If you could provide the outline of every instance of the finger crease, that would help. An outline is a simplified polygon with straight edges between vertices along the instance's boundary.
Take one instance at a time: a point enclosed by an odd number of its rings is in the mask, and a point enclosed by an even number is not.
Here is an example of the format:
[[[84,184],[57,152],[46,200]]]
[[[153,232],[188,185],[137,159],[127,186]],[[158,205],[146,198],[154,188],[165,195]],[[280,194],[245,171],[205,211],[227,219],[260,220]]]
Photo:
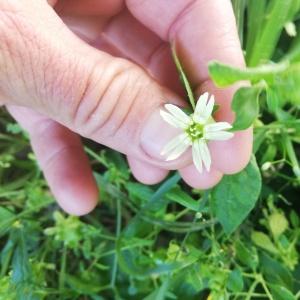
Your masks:
[[[173,41],[176,34],[177,27],[179,22],[180,21],[182,20],[184,15],[188,14],[189,12],[195,4],[196,4],[197,0],[189,0],[184,7],[174,19],[169,28],[166,36],[169,41]]]

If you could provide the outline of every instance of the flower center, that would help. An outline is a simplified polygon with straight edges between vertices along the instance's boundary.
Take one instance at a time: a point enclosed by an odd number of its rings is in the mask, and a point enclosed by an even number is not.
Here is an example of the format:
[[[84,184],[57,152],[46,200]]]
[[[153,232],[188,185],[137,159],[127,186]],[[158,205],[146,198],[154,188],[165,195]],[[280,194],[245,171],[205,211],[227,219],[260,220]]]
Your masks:
[[[186,130],[186,132],[193,142],[194,141],[203,138],[203,133],[204,125],[197,123],[193,122]]]

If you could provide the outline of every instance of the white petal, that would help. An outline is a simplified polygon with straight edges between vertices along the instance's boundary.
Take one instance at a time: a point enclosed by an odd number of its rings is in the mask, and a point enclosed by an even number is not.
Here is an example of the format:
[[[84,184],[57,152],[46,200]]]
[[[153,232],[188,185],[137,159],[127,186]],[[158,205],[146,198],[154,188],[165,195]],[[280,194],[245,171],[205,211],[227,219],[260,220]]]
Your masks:
[[[207,92],[203,94],[199,97],[199,98],[196,105],[195,111],[195,115],[199,116],[203,116],[204,115],[207,102],[209,95]]]
[[[182,129],[186,128],[186,127],[185,123],[182,122],[176,118],[171,114],[162,110],[160,110],[160,114],[161,116],[164,120],[165,121],[174,127],[178,128],[182,128]]]
[[[202,173],[203,169],[202,159],[200,149],[200,143],[199,145],[200,140],[197,140],[193,143],[192,148],[192,152],[193,162],[196,168],[199,172],[200,173]]]
[[[213,95],[212,95],[209,100],[206,106],[205,112],[204,114],[204,118],[207,120],[212,114],[215,102],[214,97]]]
[[[177,119],[183,123],[187,126],[190,124],[191,120],[191,118],[186,114],[178,107],[172,104],[166,104],[164,107]]]
[[[189,143],[185,142],[183,142],[175,148],[174,149],[171,153],[169,153],[168,157],[167,155],[166,161],[169,161],[174,160],[181,156],[188,148],[189,147]]]
[[[165,145],[161,152],[161,156],[162,154],[163,156],[170,153],[171,152],[176,148],[182,144],[183,143],[184,143],[187,138],[187,137],[186,133],[182,133],[174,138],[169,142]]]
[[[227,130],[232,128],[231,124],[230,124],[227,122],[217,122],[215,123],[209,124],[205,126],[204,130],[207,132],[214,132],[222,130]]]
[[[200,123],[202,124],[206,123],[211,116],[214,106],[215,101],[214,100],[214,96],[212,95],[209,100],[207,99],[208,97],[208,93],[205,93],[203,96],[205,95],[206,98],[201,99],[201,97],[200,96],[199,101],[197,104],[194,115],[193,117],[195,121]],[[203,99],[206,99],[204,102]],[[197,107],[198,105],[198,109]]]
[[[210,140],[226,140],[230,139],[235,135],[231,132],[223,131],[218,131],[214,132],[205,132],[204,137],[205,139]]]
[[[207,145],[205,141],[201,140],[199,140],[199,144],[200,152],[202,159],[206,169],[209,173],[210,170],[211,162],[211,156]]]

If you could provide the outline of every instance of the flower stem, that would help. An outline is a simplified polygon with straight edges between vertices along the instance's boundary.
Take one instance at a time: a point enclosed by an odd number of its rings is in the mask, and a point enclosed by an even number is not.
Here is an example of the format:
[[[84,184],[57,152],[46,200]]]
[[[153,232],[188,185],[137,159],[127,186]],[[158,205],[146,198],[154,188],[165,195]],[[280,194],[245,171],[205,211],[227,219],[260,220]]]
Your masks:
[[[193,92],[192,88],[185,73],[182,65],[177,55],[175,47],[173,45],[172,49],[172,53],[175,64],[180,75],[180,77],[186,90],[189,101],[193,109],[194,110],[195,110],[196,104],[194,103],[196,103]]]

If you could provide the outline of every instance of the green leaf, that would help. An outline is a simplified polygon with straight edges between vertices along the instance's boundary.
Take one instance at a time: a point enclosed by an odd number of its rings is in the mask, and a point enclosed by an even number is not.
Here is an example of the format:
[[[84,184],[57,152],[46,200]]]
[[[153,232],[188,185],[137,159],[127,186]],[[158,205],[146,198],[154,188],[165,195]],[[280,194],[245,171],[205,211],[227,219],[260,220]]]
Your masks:
[[[266,98],[269,111],[273,113],[276,113],[280,107],[280,99],[279,95],[275,90],[271,88],[267,88],[266,91]]]
[[[149,259],[139,254],[135,251],[131,251],[128,249],[122,249],[122,247],[126,245],[126,238],[121,236],[118,240],[116,246],[117,256],[119,265],[123,272],[127,273],[129,275],[141,278],[145,278],[149,276],[155,276],[168,273],[177,269],[182,265],[177,262],[167,263],[159,262],[149,265]]]
[[[269,286],[271,291],[272,296],[277,300],[296,300],[297,298],[293,295],[291,291],[290,291],[284,287],[279,285],[274,285],[270,284]]]
[[[268,64],[253,68],[246,68],[242,69],[234,67],[214,61],[209,63],[209,73],[215,84],[219,87],[225,87],[233,84],[239,81],[250,81],[254,84],[261,82],[265,83],[263,88],[270,87],[277,96],[281,106],[288,100],[289,101],[296,104],[300,103],[300,63],[291,64],[287,61],[276,64]],[[273,107],[276,103],[272,103]]]
[[[239,34],[239,38],[242,45],[243,44],[244,36],[244,24],[245,20],[244,20],[246,8],[247,0],[232,0],[232,3],[234,12],[236,19],[237,26]]]
[[[81,279],[79,274],[75,276],[69,274],[65,274],[65,279],[67,283],[67,284],[71,286],[73,290],[77,291],[77,292],[85,295],[88,294],[88,295],[93,294],[99,293],[103,288],[99,282],[93,282],[91,279],[87,280],[82,278]]]
[[[189,209],[194,211],[198,211],[199,209],[199,203],[196,201],[186,193],[179,187],[176,187],[166,194],[166,198],[169,200],[173,201]]]
[[[244,285],[243,277],[241,271],[238,269],[234,269],[229,275],[227,283],[227,288],[233,292],[237,292],[236,293],[243,291]]]
[[[279,93],[279,97],[286,101],[287,100],[288,100],[293,103],[298,104],[300,103],[300,63],[294,63],[296,64],[291,64],[290,67],[276,77],[273,88]]]
[[[125,187],[129,193],[130,199],[137,199],[141,201],[141,204],[144,204],[148,202],[151,198],[154,192],[153,191],[150,187],[139,183],[128,182]]]
[[[253,231],[251,235],[251,238],[254,243],[255,244],[260,247],[270,252],[270,253],[277,254],[278,252],[277,248],[275,246],[271,240],[267,235],[262,232],[257,231]]]
[[[15,242],[13,239],[9,239],[6,243],[2,250],[0,257],[1,258],[0,263],[1,261],[1,269],[0,276],[4,276],[7,271],[9,267],[10,262],[12,257],[15,246]]]
[[[272,258],[264,252],[263,251],[259,257],[260,265],[263,274],[267,281],[273,284],[277,284],[286,287],[286,288],[291,290],[293,287],[293,276],[287,267],[282,264],[274,259]]]
[[[232,103],[232,109],[235,113],[235,119],[232,130],[235,131],[243,130],[249,128],[253,124],[254,120],[258,117],[259,111],[259,96],[262,91],[262,87],[258,85],[251,87],[243,87],[238,90],[235,94]]]
[[[264,20],[264,16],[267,2],[267,0],[253,0],[251,1],[247,1],[247,31],[246,52],[246,59],[247,63],[248,61],[251,56],[252,50],[254,47],[260,35],[262,29],[262,25]]]
[[[289,217],[291,223],[294,228],[298,228],[300,224],[300,219],[298,215],[295,210],[291,210]]]
[[[265,140],[265,135],[267,131],[267,128],[263,127],[256,127],[254,133],[255,133],[254,136],[253,153],[256,154],[256,153],[259,149]]]
[[[264,21],[259,38],[256,41],[251,53],[251,57],[248,58],[248,65],[252,66],[256,65],[262,61],[267,61],[271,59],[275,49],[283,28],[287,21],[292,17],[291,10],[294,4],[294,0],[286,0],[284,1],[269,1]]]
[[[35,287],[32,282],[32,270],[31,265],[29,259],[23,228],[19,228],[21,229],[16,229],[16,233],[15,231],[17,241],[17,245],[13,256],[12,267],[13,272],[12,273],[11,282],[17,292],[17,299],[28,300],[40,300],[36,294]]]
[[[152,292],[151,294],[144,298],[144,300],[162,300],[166,299],[166,295],[168,291],[169,284],[169,280],[167,279],[166,279],[161,286]]]
[[[277,237],[281,235],[288,227],[288,222],[283,213],[275,212],[269,218],[269,225],[272,232],[275,237]]]
[[[244,80],[248,80],[253,83],[257,83],[262,80],[266,81],[267,83],[272,84],[278,79],[278,75],[282,74],[288,70],[289,66],[289,62],[283,62],[279,64],[268,64],[253,68],[238,68],[225,64],[215,61],[211,61],[209,64],[209,73],[215,84],[219,87],[225,87],[230,85],[236,82]]]
[[[10,227],[15,220],[15,216],[12,212],[7,209],[3,207],[0,207],[0,236],[4,235]]]
[[[14,253],[12,266],[13,266],[12,282],[15,284],[19,284],[29,280],[31,276],[30,267],[29,263],[27,250],[26,248],[25,239],[23,235],[22,229],[17,233],[18,235],[18,245]]]
[[[150,199],[148,203],[147,203],[142,207],[142,211],[145,211],[149,209],[153,210],[157,210],[163,206],[164,206],[166,202],[163,198],[167,192],[171,190],[181,179],[180,175],[177,171],[174,175],[169,178],[162,184],[160,186],[155,192]]]
[[[255,247],[251,247],[250,245],[246,245],[239,240],[236,241],[235,247],[236,255],[239,261],[243,263],[245,265],[249,267],[253,270],[254,270],[257,268],[258,264],[258,257],[257,252]]]
[[[199,263],[195,263],[187,268],[185,268],[173,274],[172,273],[171,290],[178,297],[174,299],[198,299],[197,295],[199,296],[200,291],[207,287],[207,281],[205,281],[202,273],[200,267]]]
[[[242,222],[253,208],[258,198],[261,188],[261,177],[254,156],[246,168],[238,174],[225,176],[220,183],[212,191],[211,207],[214,214],[223,227],[226,234],[231,234]]]
[[[191,105],[194,110],[195,108],[195,103],[196,103],[192,89],[190,85],[187,77],[181,64],[176,52],[175,48],[173,46],[172,50],[173,58],[181,79],[185,88]]]

